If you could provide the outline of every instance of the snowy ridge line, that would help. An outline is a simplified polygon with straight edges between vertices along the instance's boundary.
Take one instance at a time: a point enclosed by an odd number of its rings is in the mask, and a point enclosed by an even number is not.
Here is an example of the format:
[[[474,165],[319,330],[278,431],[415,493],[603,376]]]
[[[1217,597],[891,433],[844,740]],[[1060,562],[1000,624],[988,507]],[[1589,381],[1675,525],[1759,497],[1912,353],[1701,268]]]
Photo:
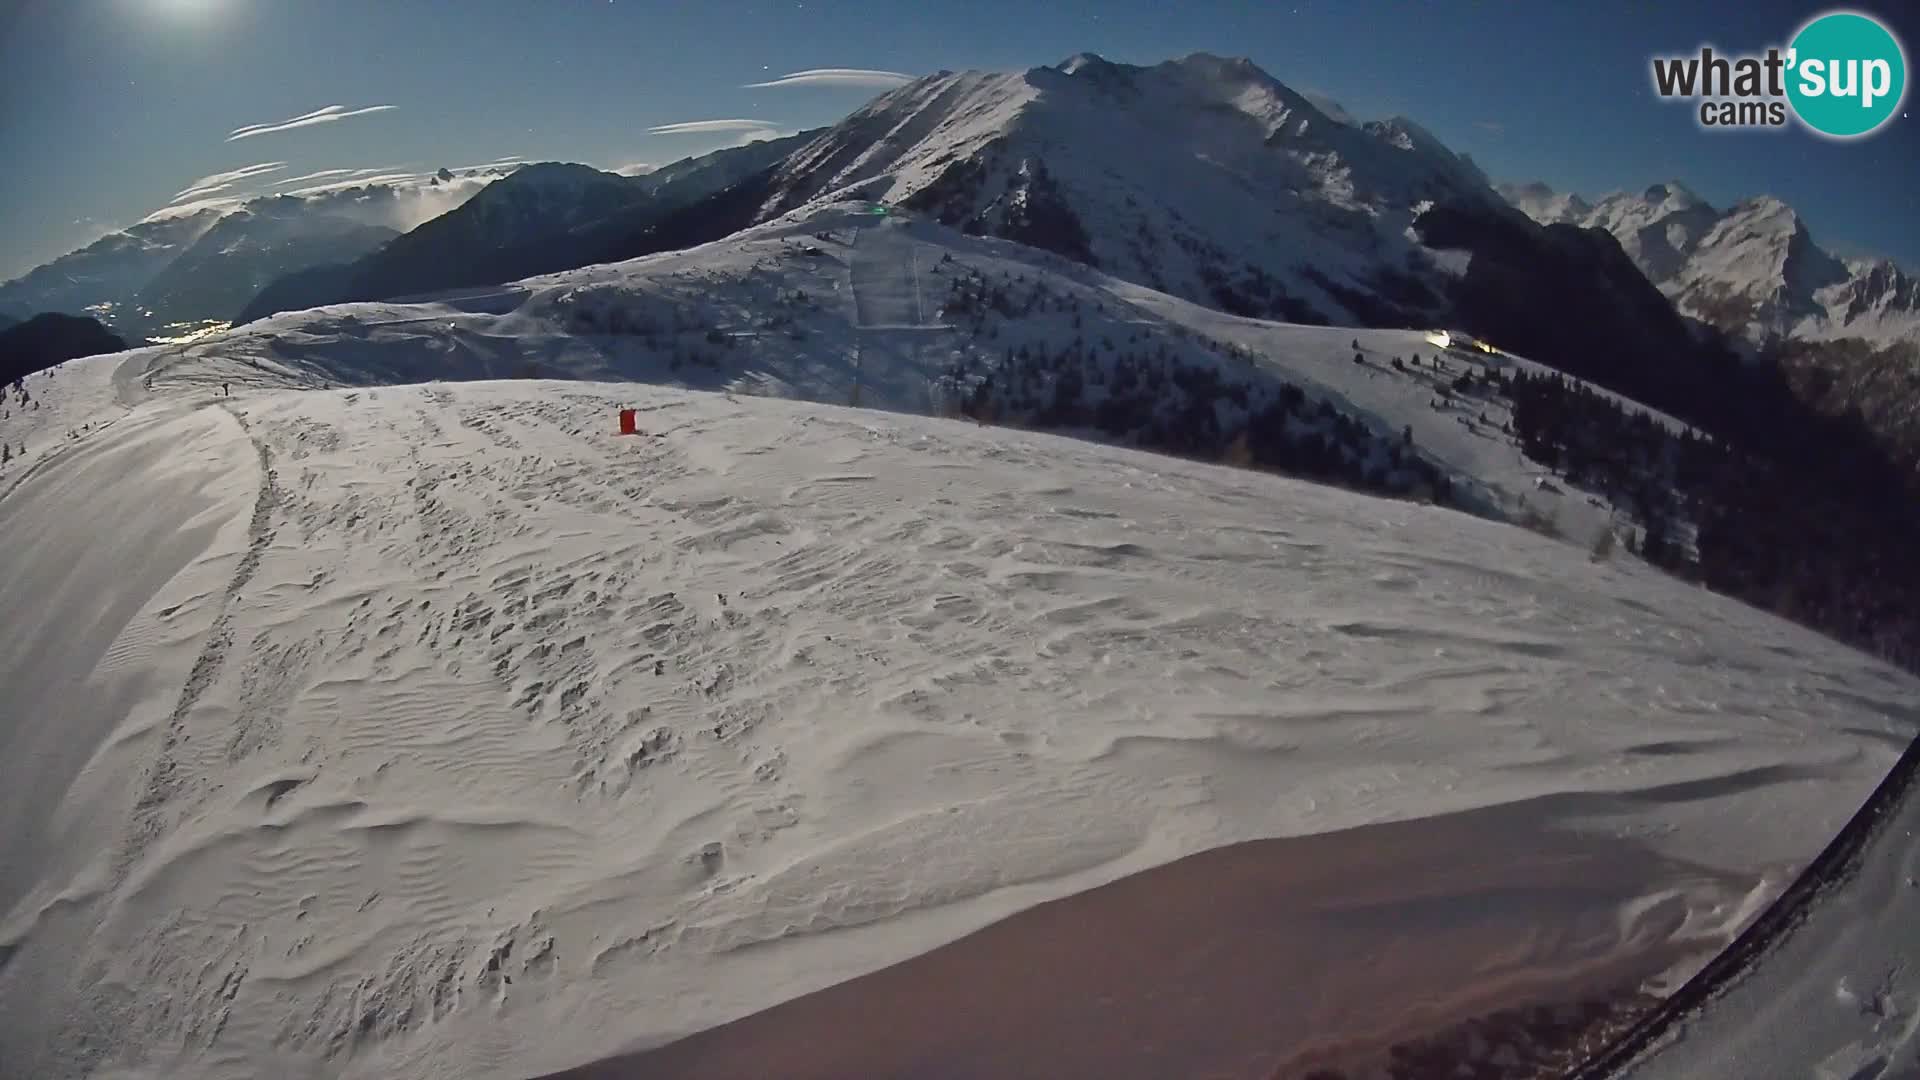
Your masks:
[[[1609,1080],[1647,1054],[1675,1023],[1699,1012],[1750,969],[1759,960],[1786,939],[1803,923],[1822,891],[1845,882],[1859,869],[1861,851],[1879,834],[1897,806],[1911,794],[1920,771],[1920,736],[1916,736],[1865,802],[1796,880],[1717,956],[1646,1016],[1627,1030],[1617,1041],[1568,1075],[1568,1080]]]

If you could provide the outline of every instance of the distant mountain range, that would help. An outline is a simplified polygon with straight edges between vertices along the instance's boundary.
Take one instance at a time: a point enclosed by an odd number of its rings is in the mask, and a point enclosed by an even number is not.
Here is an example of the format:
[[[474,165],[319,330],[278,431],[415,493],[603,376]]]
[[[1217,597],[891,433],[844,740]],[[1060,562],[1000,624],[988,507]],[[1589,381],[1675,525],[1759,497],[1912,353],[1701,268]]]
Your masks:
[[[1769,195],[1750,198],[1721,211],[1677,182],[1666,182],[1636,193],[1621,191],[1590,202],[1577,195],[1554,192],[1543,184],[1503,185],[1500,192],[1536,220],[1565,223],[1608,233],[1682,314],[1722,334],[1780,378],[1796,399],[1817,415],[1857,425],[1907,477],[1920,476],[1920,280],[1888,259],[1840,259],[1819,246],[1796,211]]]
[[[1785,376],[1783,386],[1823,416],[1853,417],[1920,464],[1920,422],[1907,352],[1920,337],[1920,284],[1890,261],[1840,260],[1818,247],[1793,209],[1763,196],[1721,211],[1675,183],[1592,201],[1533,185],[1495,187],[1474,163],[1407,118],[1358,123],[1332,102],[1297,93],[1247,61],[1200,54],[1142,67],[1083,54],[1022,72],[939,72],[882,94],[830,128],[714,152],[633,177],[562,162],[500,168],[491,174],[337,186],[227,207],[166,212],[0,286],[0,311],[89,311],[131,337],[185,320],[250,321],[278,312],[351,301],[398,299],[497,284],[706,243],[781,216],[852,198],[925,213],[966,232],[1014,240],[1152,289],[1238,315],[1352,326],[1451,325],[1663,407],[1704,417],[1731,410],[1723,384],[1736,354],[1762,358]]]
[[[348,181],[237,202],[199,203],[165,210],[0,285],[0,309],[23,316],[44,311],[92,314],[132,341],[163,333],[172,324],[230,321],[263,288],[281,276],[314,265],[354,258],[462,203],[515,166],[502,166],[429,176]]]
[[[1788,339],[1811,340],[1858,338],[1875,345],[1920,341],[1920,280],[1887,259],[1840,259],[1820,247],[1795,209],[1770,195],[1750,198],[1721,211],[1676,181],[1633,192],[1617,192],[1590,203],[1579,195],[1558,193],[1540,183],[1500,185],[1500,192],[1535,220],[1601,229],[1614,236],[1644,274],[1687,315],[1720,329],[1753,351]]]
[[[382,245],[369,247],[348,261],[314,262],[261,287],[249,301],[236,306],[235,321],[248,322],[282,311],[346,302],[395,298],[503,282],[643,254],[627,241],[673,212],[706,199],[741,178],[766,169],[807,137],[800,135],[721,150],[635,176],[604,172],[581,164],[543,163],[524,166],[455,208]]]

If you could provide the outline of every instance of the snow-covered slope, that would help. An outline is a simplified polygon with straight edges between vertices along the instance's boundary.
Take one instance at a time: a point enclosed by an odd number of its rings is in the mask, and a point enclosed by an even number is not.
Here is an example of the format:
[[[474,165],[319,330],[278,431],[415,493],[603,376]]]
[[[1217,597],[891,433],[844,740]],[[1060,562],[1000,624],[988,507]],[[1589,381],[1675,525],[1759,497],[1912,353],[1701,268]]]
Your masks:
[[[1231,458],[1377,491],[1428,495],[1494,518],[1555,520],[1568,539],[1584,545],[1612,526],[1610,506],[1555,484],[1504,432],[1508,406],[1495,398],[1454,395],[1448,388],[1462,371],[1539,369],[1521,358],[1441,349],[1422,331],[1300,327],[1226,315],[1003,240],[965,236],[915,213],[844,201],[801,210],[700,248],[528,280],[416,304],[353,304],[281,315],[190,345],[151,354],[156,385],[204,378],[206,360],[243,361],[239,381],[294,379],[318,386],[387,381],[545,376],[637,380],[1059,429],[1214,460]]]
[[[9,703],[0,866],[0,1073],[22,1075],[517,1077],[709,1026],[914,955],[1015,911],[1218,845],[1496,806],[1515,829],[1566,829],[1584,845],[1649,845],[1659,857],[1594,861],[1607,883],[1562,875],[1518,901],[1529,945],[1458,965],[1350,967],[1316,1005],[1328,1036],[1414,1032],[1458,1017],[1378,1014],[1382,997],[1519,1004],[1586,990],[1595,965],[1635,979],[1712,948],[1835,829],[1912,733],[1916,682],[1805,631],[1649,571],[1438,508],[1006,428],[682,390],[540,381],[289,390],[318,369],[384,379],[378,347],[348,337],[344,308],[331,338],[278,329],[304,366],[201,346],[92,358],[30,380],[47,422],[88,432],[33,460],[0,499],[0,602],[35,630],[0,638],[0,684]],[[1414,916],[1380,897],[1432,895],[1434,880],[1398,881],[1383,858],[1378,893],[1346,896],[1341,934],[1362,952]],[[1417,915],[1435,948],[1486,947],[1447,913],[1516,903],[1459,883]],[[929,323],[909,289],[847,302],[888,327]],[[639,408],[642,435],[614,435],[617,408]]]
[[[645,189],[675,205],[686,205],[721,191],[777,164],[793,151],[822,133],[817,128],[774,139],[758,140],[742,146],[728,147],[673,162],[648,171],[636,177]]]
[[[1786,338],[1805,340],[1859,338],[1881,346],[1903,342],[1920,344],[1920,284],[1889,260],[1840,260],[1818,246],[1796,211],[1770,195],[1748,199],[1725,210],[1715,208],[1677,182],[1667,182],[1638,193],[1615,192],[1589,205],[1577,195],[1558,195],[1542,184],[1500,185],[1501,193],[1535,220],[1601,228],[1614,235],[1644,273],[1686,313],[1724,331],[1753,348]]]

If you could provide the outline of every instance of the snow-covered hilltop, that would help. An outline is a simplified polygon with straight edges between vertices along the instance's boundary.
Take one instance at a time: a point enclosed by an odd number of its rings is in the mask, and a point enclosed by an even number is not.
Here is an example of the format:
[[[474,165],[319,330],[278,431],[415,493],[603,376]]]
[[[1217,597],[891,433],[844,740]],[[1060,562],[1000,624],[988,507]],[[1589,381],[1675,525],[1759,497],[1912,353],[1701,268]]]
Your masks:
[[[1557,194],[1542,184],[1500,185],[1514,205],[1539,221],[1599,228],[1611,233],[1640,268],[1684,312],[1754,347],[1783,339],[1816,340],[1858,338],[1879,346],[1920,342],[1920,283],[1890,260],[1841,260],[1817,246],[1801,217],[1779,198],[1757,196],[1721,211],[1676,182],[1666,182],[1637,193],[1617,191],[1590,204],[1576,195]]]
[[[270,321],[286,360],[201,345],[91,358],[30,379],[42,434],[0,500],[0,605],[35,615],[35,633],[0,637],[0,682],[19,718],[0,761],[8,826],[0,861],[0,1073],[519,1077],[709,1027],[924,952],[1010,914],[1226,843],[1432,817],[1432,831],[1347,834],[1337,846],[1371,868],[1282,919],[1289,935],[1363,951],[1403,939],[1435,963],[1378,969],[1347,964],[1298,1000],[1317,1040],[1363,1056],[1491,1009],[1617,994],[1709,954],[1835,829],[1898,752],[1920,683],[1796,627],[1623,561],[1438,508],[1004,427],[655,387],[542,381],[404,386],[367,308],[340,308],[331,337]],[[857,296],[862,359],[939,336],[908,283]],[[1480,867],[1473,842],[1500,845],[1499,866],[1453,876],[1388,853],[1395,842]],[[565,311],[608,313],[609,282],[574,281]],[[487,338],[472,321],[437,356],[470,366]],[[451,303],[417,311],[417,356],[433,323],[464,318]],[[360,356],[359,386],[300,389],[321,367],[343,380]],[[639,409],[640,435],[614,434],[618,408]],[[1298,1053],[1284,1024],[1263,1052]],[[684,288],[719,283],[685,260]]]

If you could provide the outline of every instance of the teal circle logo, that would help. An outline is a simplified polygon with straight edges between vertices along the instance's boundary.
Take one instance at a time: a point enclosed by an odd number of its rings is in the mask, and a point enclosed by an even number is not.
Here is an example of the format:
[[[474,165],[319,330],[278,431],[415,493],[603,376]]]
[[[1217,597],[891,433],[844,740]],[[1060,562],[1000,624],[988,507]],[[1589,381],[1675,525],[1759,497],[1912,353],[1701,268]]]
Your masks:
[[[1906,87],[1906,58],[1900,43],[1888,29],[1870,16],[1840,10],[1820,16],[1807,23],[1790,42],[1786,94],[1797,117],[1813,131],[1833,138],[1848,139],[1870,134],[1891,119],[1903,100]]]

